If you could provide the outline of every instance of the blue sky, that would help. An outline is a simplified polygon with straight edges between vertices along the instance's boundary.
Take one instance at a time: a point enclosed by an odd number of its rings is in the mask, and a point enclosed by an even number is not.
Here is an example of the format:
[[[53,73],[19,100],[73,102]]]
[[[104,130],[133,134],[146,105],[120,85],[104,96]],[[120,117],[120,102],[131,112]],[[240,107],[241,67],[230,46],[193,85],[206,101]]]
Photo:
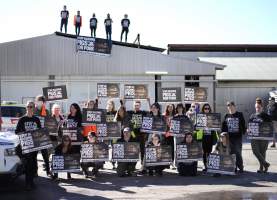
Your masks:
[[[168,43],[198,44],[196,43],[213,44],[277,44],[277,30],[276,26],[277,18],[277,0],[139,0],[101,0],[101,1],[89,0],[9,0],[11,1],[1,0],[0,15],[1,19],[1,33],[0,42],[5,42],[10,41],[53,33],[59,29],[60,21],[60,11],[64,5],[67,5],[70,15],[68,33],[74,33],[73,20],[73,16],[79,9],[83,18],[83,26],[81,30],[81,35],[90,35],[89,19],[94,11],[99,21],[97,33],[97,37],[105,37],[105,34],[103,22],[107,13],[110,13],[113,20],[113,31],[112,40],[119,40],[121,31],[120,22],[124,14],[127,13],[131,21],[129,37],[129,42],[133,42],[138,32],[141,34],[141,44],[162,47],[166,48]]]

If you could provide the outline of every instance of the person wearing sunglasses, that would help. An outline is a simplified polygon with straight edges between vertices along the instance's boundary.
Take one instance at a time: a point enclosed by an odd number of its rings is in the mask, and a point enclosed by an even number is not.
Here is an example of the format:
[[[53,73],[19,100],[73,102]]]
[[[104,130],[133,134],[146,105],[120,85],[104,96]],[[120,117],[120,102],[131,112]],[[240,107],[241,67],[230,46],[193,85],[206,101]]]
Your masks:
[[[21,158],[25,168],[25,174],[26,190],[31,190],[35,188],[34,179],[35,176],[37,172],[37,161],[36,156],[37,158],[37,152],[31,152],[26,154],[22,154],[22,150],[18,148],[17,153],[20,158]],[[35,106],[34,102],[28,101],[26,107],[26,115],[20,118],[16,127],[15,132],[17,134],[28,131],[31,131],[36,130],[41,128],[41,124],[39,118],[35,116],[34,117],[34,112]]]
[[[222,131],[228,133],[230,146],[231,154],[235,154],[236,156],[236,172],[238,167],[239,171],[239,173],[243,173],[243,168],[242,147],[242,137],[245,133],[246,131],[246,127],[244,117],[242,113],[237,111],[236,108],[235,103],[232,101],[228,101],[227,104],[228,113],[225,116],[222,125]]]
[[[207,170],[207,159],[211,152],[212,152],[213,146],[214,145],[217,143],[217,132],[214,130],[204,129],[200,129],[202,130],[197,130],[196,134],[197,136],[197,140],[201,141],[202,140],[203,155],[203,159],[204,167],[203,172],[206,172]],[[211,106],[207,103],[205,103],[202,107],[201,113],[207,114],[212,112]]]

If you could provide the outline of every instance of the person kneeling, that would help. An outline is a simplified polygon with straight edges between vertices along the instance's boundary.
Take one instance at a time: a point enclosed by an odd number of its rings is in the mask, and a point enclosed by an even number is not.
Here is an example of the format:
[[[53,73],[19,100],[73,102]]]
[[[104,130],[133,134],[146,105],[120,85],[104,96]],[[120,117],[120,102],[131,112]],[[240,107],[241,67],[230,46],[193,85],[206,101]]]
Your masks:
[[[178,163],[177,170],[180,176],[196,176],[197,174],[197,169],[198,161],[189,161],[187,162],[182,162]],[[195,141],[194,142],[192,133],[187,133],[189,134],[186,134],[183,142],[181,142],[181,144],[188,145],[192,145]]]
[[[137,162],[118,162],[117,165],[117,173],[119,177],[133,176],[134,174],[136,163]],[[124,143],[133,142],[131,138],[131,134],[130,129],[129,127],[125,127],[123,131],[123,138],[122,138],[116,141],[119,143]]]
[[[92,178],[95,178],[98,174],[99,169],[103,168],[104,162],[90,162],[88,163],[82,163],[81,165],[83,172],[85,176],[85,178],[88,178],[89,177],[88,172],[89,167],[92,167]],[[98,139],[95,132],[89,132],[87,137],[87,141],[85,143],[97,144],[98,143]]]

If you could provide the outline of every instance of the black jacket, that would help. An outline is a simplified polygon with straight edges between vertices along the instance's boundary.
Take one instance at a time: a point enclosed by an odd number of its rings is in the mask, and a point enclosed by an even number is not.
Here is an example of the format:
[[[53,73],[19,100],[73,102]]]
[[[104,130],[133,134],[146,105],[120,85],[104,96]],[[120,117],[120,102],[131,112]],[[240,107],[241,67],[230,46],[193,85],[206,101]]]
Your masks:
[[[222,126],[222,132],[227,132],[229,133],[229,137],[232,138],[238,137],[242,137],[243,133],[244,135],[246,130],[245,120],[243,114],[240,112],[236,112],[233,114],[226,114],[223,121]]]

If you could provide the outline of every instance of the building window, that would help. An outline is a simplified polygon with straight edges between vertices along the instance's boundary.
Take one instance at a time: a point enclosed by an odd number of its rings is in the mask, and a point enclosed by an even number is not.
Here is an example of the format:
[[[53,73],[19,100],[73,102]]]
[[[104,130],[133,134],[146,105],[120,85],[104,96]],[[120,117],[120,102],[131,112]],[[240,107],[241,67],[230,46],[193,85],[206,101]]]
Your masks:
[[[185,87],[199,87],[199,82],[185,82]],[[191,80],[189,81],[195,80],[199,81],[199,76],[191,75],[186,75],[185,78],[185,80]]]

